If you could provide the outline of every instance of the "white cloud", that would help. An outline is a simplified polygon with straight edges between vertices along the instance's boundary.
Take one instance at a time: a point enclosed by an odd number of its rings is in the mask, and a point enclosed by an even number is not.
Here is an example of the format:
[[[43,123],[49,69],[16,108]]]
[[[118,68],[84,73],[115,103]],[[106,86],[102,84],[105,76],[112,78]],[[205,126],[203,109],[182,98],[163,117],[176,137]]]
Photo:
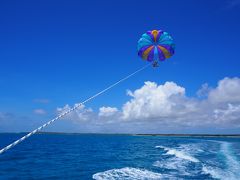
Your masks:
[[[201,98],[206,97],[207,97],[211,89],[207,83],[203,83],[205,84],[202,84],[201,88],[197,91],[197,96]]]
[[[232,123],[233,126],[240,126],[240,104],[238,105],[228,104],[226,108],[219,109],[215,109],[214,112],[214,118],[218,121],[225,124],[226,122],[229,123],[229,122]],[[238,121],[239,122],[234,122],[234,121]]]
[[[214,89],[212,89],[209,93],[208,97],[210,102],[215,103],[227,103],[236,102],[240,102],[240,78],[224,78],[224,79],[219,81],[218,84],[218,86]]]
[[[106,107],[102,106],[104,107],[99,108],[99,112],[98,115],[103,117],[107,117],[115,115],[116,112],[118,112],[118,109],[114,107]]]
[[[185,94],[185,89],[172,82],[167,82],[163,85],[159,85],[159,87],[156,83],[152,82],[145,82],[144,86],[139,89],[135,90],[134,92],[128,91],[128,95],[132,97],[132,99],[124,104],[122,110],[123,116],[122,118],[126,120],[143,119],[160,117],[164,117],[174,115],[175,115],[176,110],[174,113],[173,111],[174,107],[181,107],[174,101],[178,101],[180,99],[184,98]]]
[[[34,112],[34,113],[38,115],[44,115],[48,113],[44,110],[42,109],[36,109],[32,111]]]
[[[118,110],[116,107],[101,107],[98,112],[94,112],[92,109],[81,106],[76,112],[72,113],[67,118],[79,123],[85,122],[86,127],[90,130],[99,132],[144,132],[157,133],[166,131],[167,132],[174,132],[178,129],[180,133],[186,128],[198,130],[206,128],[235,128],[240,127],[240,78],[224,78],[218,82],[217,88],[211,88],[206,84],[198,91],[201,98],[197,97],[186,97],[185,88],[180,86],[173,82],[167,82],[161,85],[154,82],[145,82],[143,86],[133,91],[128,90],[127,95],[131,98],[121,106]],[[58,108],[58,112],[62,112],[67,110],[71,107],[68,105],[62,108]]]
[[[82,105],[80,106],[74,111],[68,114],[66,117],[67,118],[77,122],[78,121],[88,121],[93,116],[93,112],[91,108],[86,108],[84,107],[86,106]],[[62,108],[57,108],[57,114],[60,114],[65,112],[71,109],[71,108],[68,104],[66,105]],[[76,106],[78,106],[78,104],[73,105]]]
[[[234,122],[236,125],[240,125],[240,78],[224,78],[218,82],[218,86],[215,88],[211,88],[205,83],[199,91],[199,95],[207,97],[204,99],[192,98],[186,96],[184,88],[172,82],[167,82],[162,85],[158,85],[152,82],[146,82],[141,88],[134,91],[135,92],[128,91],[128,94],[133,98],[125,103],[122,109],[123,119],[131,121],[134,120],[157,121],[168,126],[176,125],[185,126],[217,126],[222,127],[227,124],[229,125]]]

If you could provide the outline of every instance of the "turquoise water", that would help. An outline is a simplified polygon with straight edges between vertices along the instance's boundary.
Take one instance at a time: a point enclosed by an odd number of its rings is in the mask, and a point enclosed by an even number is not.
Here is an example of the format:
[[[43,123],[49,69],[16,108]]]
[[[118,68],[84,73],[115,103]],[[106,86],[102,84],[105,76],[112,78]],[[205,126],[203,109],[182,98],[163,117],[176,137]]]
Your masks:
[[[110,135],[77,135],[55,134],[38,134],[33,136],[24,142],[0,156],[0,179],[134,179],[231,179],[240,179],[240,138],[190,138],[146,136]],[[24,134],[0,134],[0,147],[7,145]]]

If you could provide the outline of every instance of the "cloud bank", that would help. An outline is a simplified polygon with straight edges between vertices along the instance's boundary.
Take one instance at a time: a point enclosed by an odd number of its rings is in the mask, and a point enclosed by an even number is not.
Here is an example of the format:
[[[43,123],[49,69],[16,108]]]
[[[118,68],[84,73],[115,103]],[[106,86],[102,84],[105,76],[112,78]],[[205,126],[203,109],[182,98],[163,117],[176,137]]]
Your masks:
[[[144,83],[142,87],[133,91],[128,90],[127,95],[130,99],[119,108],[115,107],[108,107],[104,106],[99,108],[98,112],[94,112],[91,108],[87,108],[83,106],[76,111],[66,117],[66,119],[71,120],[77,126],[81,126],[80,131],[85,128],[93,132],[119,132],[142,133],[181,133],[206,132],[203,130],[215,130],[234,129],[240,128],[240,78],[224,78],[218,82],[218,86],[214,88],[204,84],[201,89],[196,92],[196,97],[190,97],[186,96],[186,89],[174,82],[166,82],[163,84],[156,84],[158,83],[148,81]],[[58,113],[68,110],[71,106],[67,105],[65,107],[56,109]]]

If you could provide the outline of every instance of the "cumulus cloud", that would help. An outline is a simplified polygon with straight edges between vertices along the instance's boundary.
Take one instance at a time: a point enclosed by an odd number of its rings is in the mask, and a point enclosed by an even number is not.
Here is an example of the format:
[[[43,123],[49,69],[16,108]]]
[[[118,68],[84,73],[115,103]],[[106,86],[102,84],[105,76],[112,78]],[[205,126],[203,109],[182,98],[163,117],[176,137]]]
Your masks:
[[[204,84],[198,92],[198,97],[187,97],[185,88],[173,82],[167,82],[158,85],[157,83],[148,81],[140,88],[133,91],[129,90],[126,92],[130,99],[123,104],[121,108],[102,106],[97,113],[91,109],[84,106],[81,107],[75,112],[70,115],[70,119],[76,122],[88,122],[88,128],[100,131],[110,130],[112,132],[153,132],[151,133],[163,132],[162,127],[169,131],[179,129],[190,128],[202,129],[207,128],[233,128],[240,127],[240,78],[224,78],[218,82],[218,86],[214,88]],[[70,105],[67,105],[62,108],[58,108],[59,113],[69,109]]]
[[[139,89],[135,90],[134,92],[128,91],[128,94],[132,99],[124,104],[122,110],[123,116],[122,118],[126,120],[143,119],[158,117],[164,117],[174,115],[176,111],[174,113],[173,111],[174,107],[178,106],[174,101],[173,99],[180,99],[184,98],[185,93],[185,89],[179,86],[173,82],[167,82],[163,85],[159,85],[159,87],[156,83],[152,82],[145,82],[144,86],[143,86]]]
[[[206,114],[201,113],[205,110],[206,103],[194,98],[186,97],[185,88],[182,87],[173,82],[167,82],[162,85],[158,85],[153,82],[146,82],[143,86],[133,92],[129,91],[128,95],[132,98],[122,106],[122,119],[125,121],[142,121],[142,123],[157,124],[171,127],[174,126],[195,126],[200,123],[200,119],[204,119]],[[208,110],[206,107],[206,111]]]
[[[34,109],[33,112],[38,115],[44,115],[48,113],[43,109]]]
[[[99,108],[99,112],[98,115],[103,117],[107,117],[112,116],[117,113],[115,112],[118,112],[118,109],[114,107],[106,107],[102,106],[104,107]]]
[[[86,106],[82,105],[80,106],[74,111],[67,115],[66,118],[67,118],[76,122],[79,121],[86,121],[90,120],[93,116],[93,110],[90,108],[86,108],[84,107]],[[66,105],[65,106],[61,108],[57,108],[57,114],[60,114],[65,112],[71,109],[71,108],[68,104]],[[73,105],[76,106],[78,106],[78,104]]]
[[[213,103],[225,103],[236,102],[240,102],[240,78],[224,78],[218,82],[218,86],[210,91],[208,96],[209,100]]]
[[[133,98],[124,104],[122,109],[123,119],[130,120],[134,120],[134,119],[150,121],[154,120],[170,126],[173,124],[177,125],[190,126],[209,125],[222,127],[227,124],[236,123],[240,124],[240,113],[239,109],[240,105],[240,78],[225,78],[220,80],[216,88],[210,88],[207,84],[203,85],[199,92],[207,98],[203,99],[187,97],[185,93],[185,88],[182,87],[173,82],[167,82],[161,86],[153,82],[147,82],[139,89],[127,93]]]
[[[207,83],[203,83],[205,84],[202,84],[201,88],[197,91],[197,95],[200,99],[201,98],[207,97],[211,89]]]
[[[234,123],[231,125],[240,127],[240,104],[238,105],[228,104],[226,108],[220,109],[215,109],[214,112],[214,117],[216,120],[225,124],[226,123],[230,122]],[[236,121],[235,123],[232,122]]]

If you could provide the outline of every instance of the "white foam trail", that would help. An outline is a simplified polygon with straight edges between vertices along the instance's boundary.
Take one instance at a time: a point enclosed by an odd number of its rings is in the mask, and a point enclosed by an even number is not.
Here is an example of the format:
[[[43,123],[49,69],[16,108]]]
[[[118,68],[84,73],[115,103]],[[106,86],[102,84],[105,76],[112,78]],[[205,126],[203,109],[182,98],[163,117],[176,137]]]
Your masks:
[[[221,179],[229,179],[225,176],[227,175],[223,172],[224,171],[220,169],[215,167],[205,166],[205,164],[202,168],[203,173],[205,174],[209,174],[212,178]]]
[[[193,154],[204,153],[203,146],[203,144],[201,143],[194,143],[192,144],[182,144],[181,143],[180,148],[184,150],[184,151],[191,152],[191,154]]]
[[[239,160],[235,157],[231,150],[231,143],[220,141],[216,141],[214,142],[220,143],[220,152],[225,158],[226,165],[226,169],[225,170],[221,168],[217,167],[203,166],[202,170],[205,174],[209,174],[210,175],[214,178],[225,180],[225,179],[232,180],[239,180],[240,178],[240,164]]]
[[[240,163],[233,154],[231,150],[231,144],[229,143],[222,143],[221,150],[225,155],[227,162],[228,166],[232,168],[230,169],[234,169],[238,171],[240,175]]]
[[[198,159],[190,155],[185,152],[182,152],[182,151],[171,148],[170,148],[163,146],[155,146],[155,148],[160,148],[165,150],[166,151],[168,152],[165,154],[172,155],[173,155],[177,157],[178,158],[179,158],[193,162],[198,163],[199,161]]]
[[[128,180],[141,180],[145,179],[152,180],[158,180],[163,178],[163,176],[162,174],[153,172],[148,170],[135,168],[129,167],[123,167],[125,168],[117,169],[113,169],[102,172],[97,173],[92,176],[93,179],[98,180],[123,180],[121,179]]]
[[[163,169],[174,170],[173,172],[168,172],[171,173],[173,176],[174,174],[181,175],[190,175],[192,174],[188,172],[188,170],[187,165],[188,161],[183,161],[185,160],[180,159],[173,157],[175,158],[167,159],[169,160],[155,161],[153,164],[153,166],[158,167],[162,169],[163,167]]]

